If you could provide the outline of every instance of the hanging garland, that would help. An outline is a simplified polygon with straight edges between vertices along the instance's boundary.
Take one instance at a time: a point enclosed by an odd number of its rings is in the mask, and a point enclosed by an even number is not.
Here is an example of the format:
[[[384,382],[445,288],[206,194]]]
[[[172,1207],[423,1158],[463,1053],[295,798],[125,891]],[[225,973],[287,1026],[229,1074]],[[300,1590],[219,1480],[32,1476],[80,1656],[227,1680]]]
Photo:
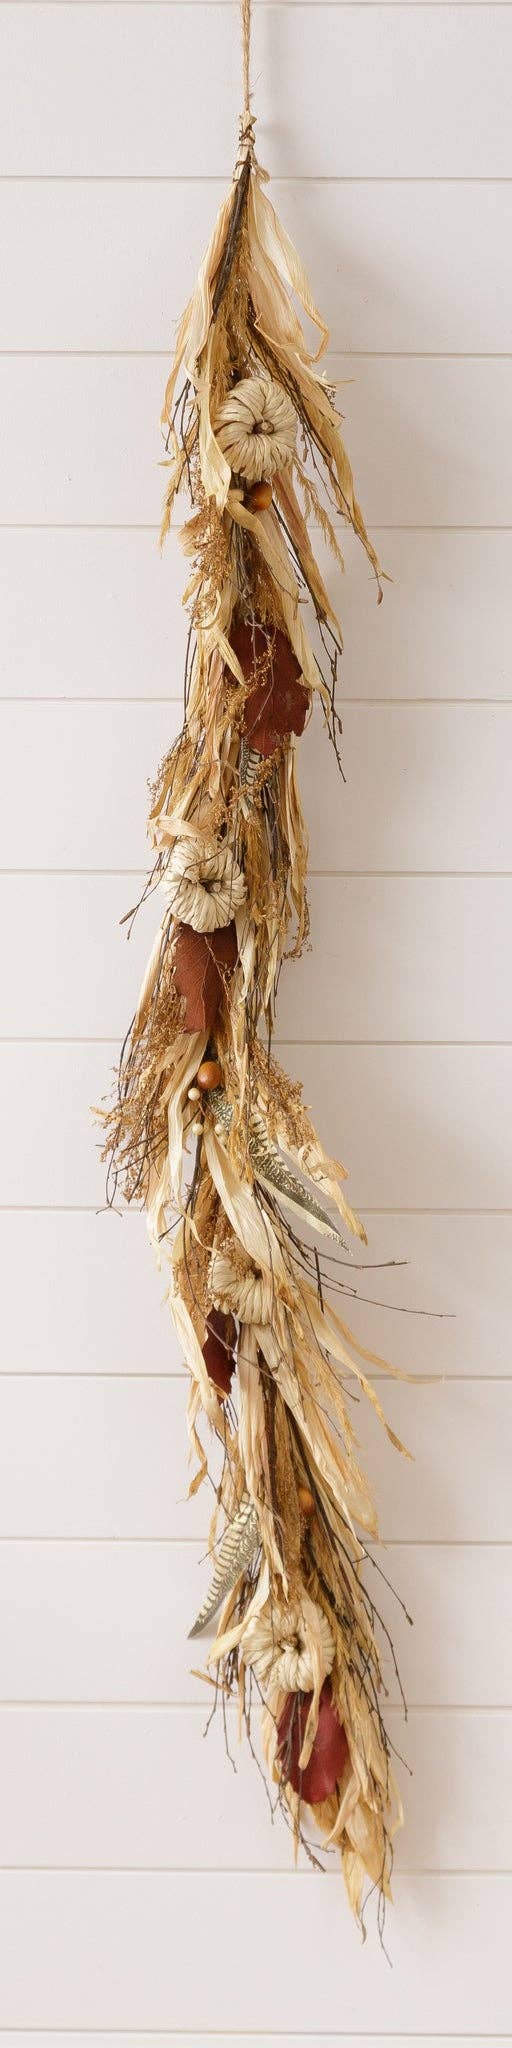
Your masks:
[[[302,1230],[309,1225],[347,1254],[346,1232],[365,1242],[365,1232],[344,1193],[345,1170],[322,1148],[296,1084],[282,1071],[271,1051],[277,981],[284,955],[298,956],[309,931],[306,891],[307,842],[297,783],[295,743],[317,702],[339,759],[340,724],[335,699],[342,636],[308,537],[308,516],[340,557],[332,515],[353,527],[368,555],[382,595],[379,566],[359,508],[332,392],[316,366],[329,338],[300,260],[263,190],[267,178],[256,160],[249,92],[249,3],[243,0],[244,105],[238,162],[179,331],[163,412],[168,478],[162,533],[166,536],[176,495],[187,490],[193,509],[180,534],[190,570],[185,599],[190,617],[183,730],[162,767],[148,823],[164,912],[121,1060],[116,1099],[108,1115],[109,1195],[144,1202],[156,1254],[169,1262],[169,1304],[190,1378],[188,1420],[197,1489],[209,1471],[199,1427],[202,1416],[210,1426],[217,1505],[210,1536],[214,1577],[191,1637],[218,1618],[206,1658],[218,1698],[237,1694],[248,1733],[255,1701],[263,1701],[263,1745],[277,1799],[315,1862],[307,1827],[339,1850],[351,1906],[360,1916],[365,1880],[389,1896],[393,1836],[402,1816],[380,1704],[383,1687],[376,1629],[378,1614],[361,1571],[377,1524],[371,1494],[357,1461],[341,1372],[352,1375],[384,1423],[379,1397],[362,1368],[385,1363],[361,1347],[325,1294],[333,1284]],[[310,354],[291,294],[317,329],[319,348]],[[306,631],[306,599],[316,626],[315,649]]]

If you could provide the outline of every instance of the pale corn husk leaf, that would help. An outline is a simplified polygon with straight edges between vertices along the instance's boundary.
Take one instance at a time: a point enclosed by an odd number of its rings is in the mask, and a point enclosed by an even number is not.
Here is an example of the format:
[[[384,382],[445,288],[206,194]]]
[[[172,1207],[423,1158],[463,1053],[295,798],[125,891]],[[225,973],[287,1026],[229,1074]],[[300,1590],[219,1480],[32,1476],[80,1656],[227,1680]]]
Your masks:
[[[223,255],[237,191],[233,184],[223,200],[208,245],[201,263],[195,287],[178,327],[173,365],[166,388],[162,418],[164,424],[171,422],[173,401],[180,368],[184,367],[192,382],[195,378],[197,361],[206,343],[212,316],[213,283]]]
[[[380,574],[378,559],[367,533],[361,510],[355,496],[352,470],[340,431],[340,421],[327,386],[313,367],[314,359],[309,353],[302,328],[289,299],[287,286],[294,274],[299,281],[293,285],[305,306],[309,288],[303,267],[257,179],[251,178],[248,195],[248,210],[250,262],[250,283],[256,323],[264,343],[270,340],[273,355],[282,367],[285,386],[287,373],[298,390],[312,434],[326,467],[343,517],[353,526],[367,553],[378,579]],[[315,310],[310,315],[322,331],[322,346],[327,344],[328,331]],[[268,360],[262,345],[262,360]]]
[[[293,485],[292,476],[285,470],[275,479],[274,494],[281,506],[297,555],[305,581],[317,604],[321,616],[330,622],[338,637],[340,650],[343,644],[340,623],[333,609],[311,546],[308,531]]]
[[[149,957],[143,981],[141,987],[133,1027],[133,1037],[139,1036],[144,1028],[147,1018],[151,1001],[165,949],[167,936],[166,927],[162,924],[157,932]]]
[[[256,1266],[273,1272],[276,1289],[287,1289],[287,1272],[278,1238],[268,1217],[263,1217],[249,1181],[242,1181],[229,1158],[224,1144],[219,1141],[212,1126],[207,1122],[205,1126],[204,1147],[209,1169],[225,1210],[236,1236]]]
[[[280,592],[280,600],[285,628],[306,685],[319,695],[327,710],[331,707],[329,694],[323,680],[305,627],[298,580],[292,568],[277,516],[272,509],[258,513],[251,510],[238,493],[230,489],[227,505],[234,522],[253,535]]]

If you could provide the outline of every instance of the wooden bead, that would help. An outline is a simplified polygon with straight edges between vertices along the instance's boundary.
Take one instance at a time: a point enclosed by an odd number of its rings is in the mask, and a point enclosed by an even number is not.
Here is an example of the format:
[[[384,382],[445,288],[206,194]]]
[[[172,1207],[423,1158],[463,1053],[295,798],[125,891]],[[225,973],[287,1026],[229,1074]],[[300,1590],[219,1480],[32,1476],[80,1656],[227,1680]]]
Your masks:
[[[222,1084],[223,1076],[222,1068],[217,1060],[205,1060],[200,1066],[196,1076],[196,1083],[199,1091],[207,1092],[216,1088]]]
[[[306,1519],[311,1519],[315,1512],[315,1501],[310,1489],[303,1485],[298,1485],[298,1499],[300,1508],[303,1515]]]
[[[187,1092],[188,1100],[193,1103],[199,1102],[200,1098],[200,1090],[196,1085],[189,1087]]]
[[[262,479],[251,486],[247,492],[245,501],[249,509],[256,511],[268,509],[272,502],[272,486],[267,480]]]

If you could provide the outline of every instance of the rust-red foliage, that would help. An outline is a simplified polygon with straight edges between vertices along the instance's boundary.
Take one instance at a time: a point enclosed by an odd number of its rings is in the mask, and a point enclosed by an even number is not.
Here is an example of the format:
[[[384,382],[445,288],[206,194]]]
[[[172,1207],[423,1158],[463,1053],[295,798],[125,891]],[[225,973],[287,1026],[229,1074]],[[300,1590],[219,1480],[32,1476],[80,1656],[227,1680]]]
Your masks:
[[[210,1032],[216,1020],[225,979],[233,969],[237,958],[236,926],[233,920],[229,925],[208,933],[202,933],[183,923],[178,926],[173,965],[173,975],[176,988],[185,1001],[184,1031]]]
[[[349,1756],[347,1738],[333,1700],[330,1679],[325,1679],[320,1696],[318,1723],[310,1759],[301,1772],[299,1760],[304,1738],[312,1694],[289,1693],[278,1722],[278,1758],[284,1779],[310,1805],[319,1804],[330,1796],[343,1773]]]
[[[234,1347],[236,1336],[236,1329],[233,1317],[220,1309],[212,1307],[209,1312],[206,1323],[206,1334],[202,1349],[209,1378],[222,1395],[229,1395],[234,1369]]]
[[[230,641],[247,683],[252,686],[245,702],[242,729],[247,742],[264,757],[268,757],[291,732],[301,736],[307,714],[309,698],[301,678],[301,671],[287,635],[278,629],[258,623],[239,622],[231,626]]]

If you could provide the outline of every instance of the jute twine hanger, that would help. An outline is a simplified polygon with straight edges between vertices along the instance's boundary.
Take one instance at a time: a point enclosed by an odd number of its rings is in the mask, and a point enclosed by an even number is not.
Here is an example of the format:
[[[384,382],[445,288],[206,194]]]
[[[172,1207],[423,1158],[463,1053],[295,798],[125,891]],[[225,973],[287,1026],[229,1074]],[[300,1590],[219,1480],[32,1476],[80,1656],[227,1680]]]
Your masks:
[[[255,117],[251,108],[250,73],[251,2],[251,0],[240,0],[240,21],[242,52],[242,74],[243,108],[240,118],[239,155],[235,176],[239,174],[247,158],[251,164],[254,157],[254,143]]]

